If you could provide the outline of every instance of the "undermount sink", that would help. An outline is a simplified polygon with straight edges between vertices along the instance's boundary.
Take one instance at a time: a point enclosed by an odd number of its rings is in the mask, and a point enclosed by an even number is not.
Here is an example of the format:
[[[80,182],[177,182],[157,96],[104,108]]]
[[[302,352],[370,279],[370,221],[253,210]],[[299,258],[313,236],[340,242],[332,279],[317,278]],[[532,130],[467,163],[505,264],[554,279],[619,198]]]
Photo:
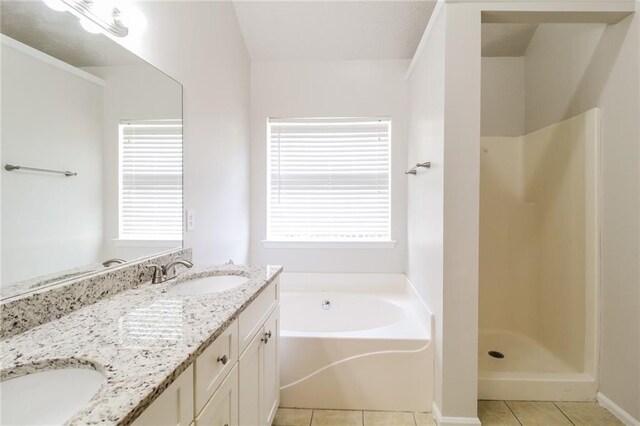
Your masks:
[[[219,275],[215,276],[212,276],[194,279],[177,284],[168,289],[168,293],[191,296],[222,292],[236,288],[248,282],[248,278],[236,275]]]
[[[36,372],[5,380],[0,383],[1,407],[0,424],[7,425],[62,425],[77,413],[95,394],[106,380],[105,376],[94,370],[79,368],[65,368]]]

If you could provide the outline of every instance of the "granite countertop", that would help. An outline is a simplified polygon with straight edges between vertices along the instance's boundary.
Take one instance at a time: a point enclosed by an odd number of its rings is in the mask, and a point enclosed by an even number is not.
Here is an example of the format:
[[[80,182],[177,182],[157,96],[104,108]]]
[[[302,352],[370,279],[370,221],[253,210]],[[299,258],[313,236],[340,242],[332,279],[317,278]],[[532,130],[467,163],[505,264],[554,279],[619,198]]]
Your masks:
[[[46,323],[0,342],[2,365],[0,377],[4,379],[39,370],[77,366],[96,369],[105,375],[106,382],[88,404],[67,423],[72,425],[99,424],[129,424],[201,354],[269,283],[273,281],[282,270],[280,266],[231,266],[196,267],[181,274],[175,279],[163,284],[147,284],[122,292],[53,321]],[[167,293],[169,287],[189,279],[222,274],[242,275],[250,279],[246,284],[231,290],[199,296],[184,296]]]

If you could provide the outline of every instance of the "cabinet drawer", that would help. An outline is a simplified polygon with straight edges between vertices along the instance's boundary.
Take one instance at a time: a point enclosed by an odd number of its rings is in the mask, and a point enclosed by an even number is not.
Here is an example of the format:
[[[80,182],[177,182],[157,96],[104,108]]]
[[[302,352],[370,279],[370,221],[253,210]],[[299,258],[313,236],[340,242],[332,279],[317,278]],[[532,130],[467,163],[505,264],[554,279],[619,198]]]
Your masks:
[[[211,399],[205,406],[196,420],[196,426],[238,426],[238,369],[236,365],[222,383]]]
[[[194,417],[193,408],[193,367],[191,366],[181,374],[133,423],[134,426],[189,426],[192,422]]]
[[[255,335],[261,328],[271,311],[278,304],[279,290],[279,281],[277,279],[266,287],[262,292],[240,315],[239,320],[239,353],[242,354]]]
[[[236,320],[195,360],[195,410],[196,414],[200,412],[208,401],[237,362],[238,338],[238,321]]]

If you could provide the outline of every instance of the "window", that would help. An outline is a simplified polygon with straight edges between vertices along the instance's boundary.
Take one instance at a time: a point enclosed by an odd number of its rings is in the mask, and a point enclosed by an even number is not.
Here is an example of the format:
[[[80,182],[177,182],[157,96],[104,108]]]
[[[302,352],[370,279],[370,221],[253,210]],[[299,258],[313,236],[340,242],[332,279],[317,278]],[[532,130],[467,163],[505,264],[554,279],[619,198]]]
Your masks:
[[[267,240],[286,242],[372,242],[390,241],[390,146],[391,120],[375,118],[342,119],[321,118],[317,119],[270,119],[268,123],[268,167]]]
[[[147,120],[122,122],[119,126],[119,240],[182,240],[182,120]]]

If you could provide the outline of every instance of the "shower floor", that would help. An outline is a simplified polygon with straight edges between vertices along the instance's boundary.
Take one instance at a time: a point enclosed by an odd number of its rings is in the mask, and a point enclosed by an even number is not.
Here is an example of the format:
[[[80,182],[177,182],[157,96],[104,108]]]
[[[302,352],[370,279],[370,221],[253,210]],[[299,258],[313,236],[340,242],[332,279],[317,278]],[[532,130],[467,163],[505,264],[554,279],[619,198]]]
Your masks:
[[[578,372],[537,341],[523,334],[502,330],[489,330],[479,332],[479,372],[516,372],[539,373],[578,373]],[[497,351],[503,354],[505,358],[497,359],[489,355],[488,351]]]
[[[479,370],[478,391],[480,399],[501,400],[537,400],[560,401],[587,401],[595,398],[597,382],[593,376],[576,370],[540,343],[526,335],[505,330],[481,330],[479,334]],[[488,351],[498,351],[505,357],[500,359],[489,356]]]

